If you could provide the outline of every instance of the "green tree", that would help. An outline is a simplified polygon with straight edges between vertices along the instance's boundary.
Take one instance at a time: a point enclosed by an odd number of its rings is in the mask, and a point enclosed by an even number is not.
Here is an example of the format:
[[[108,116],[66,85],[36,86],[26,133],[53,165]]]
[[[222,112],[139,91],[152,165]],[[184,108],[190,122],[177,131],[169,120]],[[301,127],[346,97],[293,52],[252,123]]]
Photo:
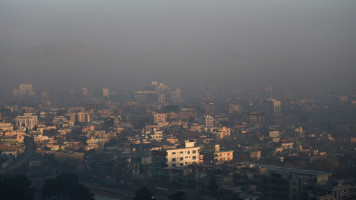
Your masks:
[[[211,178],[209,181],[208,188],[210,191],[215,192],[219,189],[218,188],[217,182],[215,178]]]
[[[34,199],[34,188],[31,187],[31,182],[26,176],[22,176],[8,177],[2,178],[0,175],[0,199],[13,200],[30,200]]]
[[[179,191],[175,193],[174,193],[168,197],[170,198],[168,199],[175,200],[186,200],[186,196],[184,192],[183,191]]]
[[[341,164],[339,162],[337,158],[332,158],[332,157],[330,158],[320,158],[314,161],[313,160],[312,166],[314,169],[323,171],[330,172],[334,173],[340,170],[343,170],[344,168],[345,167]]]
[[[154,199],[151,193],[146,187],[142,187],[142,188],[137,191],[136,190],[135,197],[134,196],[133,200],[150,200]]]
[[[42,190],[42,195],[44,199],[55,198],[73,200],[94,200],[93,195],[89,190],[89,189],[79,183],[79,179],[77,175],[70,173],[66,173],[68,174],[64,174],[60,175],[54,179],[50,179],[46,180]]]
[[[163,108],[163,112],[167,113],[174,112],[176,113],[179,112],[180,108],[179,110],[179,106],[175,105],[168,105]]]

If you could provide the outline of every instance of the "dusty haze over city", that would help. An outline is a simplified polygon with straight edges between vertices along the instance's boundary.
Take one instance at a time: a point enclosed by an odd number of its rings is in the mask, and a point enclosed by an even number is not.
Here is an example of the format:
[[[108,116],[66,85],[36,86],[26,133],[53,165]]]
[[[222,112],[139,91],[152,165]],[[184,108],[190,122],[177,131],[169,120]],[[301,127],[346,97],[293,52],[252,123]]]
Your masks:
[[[0,200],[64,199],[71,200],[309,200],[349,200],[356,198],[356,0],[0,0]]]
[[[252,1],[221,1],[201,0],[189,1],[185,0],[173,1],[125,1],[41,0],[1,0],[0,5],[0,60],[1,72],[0,77],[1,89],[15,88],[18,83],[31,83],[37,88],[77,88],[84,87],[95,88],[108,87],[114,89],[136,89],[152,80],[160,80],[181,88],[203,88],[209,85],[221,88],[254,88],[272,86],[276,89],[315,91],[320,89],[349,87],[355,84],[354,75],[356,71],[356,1],[305,1],[264,0]]]

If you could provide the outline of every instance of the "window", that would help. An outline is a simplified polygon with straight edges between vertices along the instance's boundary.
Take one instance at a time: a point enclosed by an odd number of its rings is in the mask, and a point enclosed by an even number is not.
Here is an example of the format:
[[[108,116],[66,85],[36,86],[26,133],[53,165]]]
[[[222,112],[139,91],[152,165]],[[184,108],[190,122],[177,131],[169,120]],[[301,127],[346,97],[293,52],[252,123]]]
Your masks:
[[[187,154],[190,154],[190,151],[187,151]]]
[[[195,160],[196,160],[196,156],[193,156],[192,159]]]
[[[193,150],[192,153],[195,154],[196,152],[196,150]]]
[[[172,161],[176,161],[176,158],[172,158]]]
[[[183,154],[183,151],[179,152],[182,154]]]
[[[183,163],[180,163],[180,166],[183,166]]]
[[[183,158],[183,157],[181,157],[180,159],[182,162]]]
[[[176,154],[176,152],[172,152],[172,154]]]

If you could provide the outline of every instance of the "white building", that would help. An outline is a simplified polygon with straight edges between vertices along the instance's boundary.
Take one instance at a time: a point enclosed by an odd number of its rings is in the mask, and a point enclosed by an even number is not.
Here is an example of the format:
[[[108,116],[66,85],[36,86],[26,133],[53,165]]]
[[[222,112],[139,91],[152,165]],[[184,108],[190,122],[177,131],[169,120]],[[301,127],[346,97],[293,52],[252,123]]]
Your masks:
[[[177,167],[182,167],[195,163],[202,163],[202,159],[200,156],[200,147],[195,147],[195,142],[193,141],[186,140],[185,143],[184,147],[178,148],[169,149],[157,150],[152,152],[153,160],[153,166],[156,167],[166,167],[170,168]]]

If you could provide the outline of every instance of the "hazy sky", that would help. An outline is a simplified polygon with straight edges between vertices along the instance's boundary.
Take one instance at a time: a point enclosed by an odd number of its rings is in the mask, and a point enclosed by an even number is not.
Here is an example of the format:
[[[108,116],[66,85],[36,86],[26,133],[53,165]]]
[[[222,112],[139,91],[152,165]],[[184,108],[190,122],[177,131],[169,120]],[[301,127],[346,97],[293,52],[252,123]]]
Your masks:
[[[121,64],[109,64],[105,66],[93,66],[109,71],[108,74],[115,72],[121,81],[109,80],[98,81],[99,87],[107,85],[112,88],[118,85],[132,84],[134,78],[138,79],[139,84],[149,80],[161,80],[178,86],[187,87],[195,83],[201,86],[209,83],[214,85],[244,87],[252,84],[257,86],[270,85],[284,85],[292,87],[304,87],[308,84],[317,85],[351,85],[355,83],[353,76],[356,72],[356,0],[296,0],[292,1],[282,0],[248,0],[244,1],[230,0],[170,0],[9,0],[0,0],[0,50],[16,52],[29,48],[48,44],[59,45],[79,41],[116,56]],[[26,82],[42,83],[50,82],[49,78],[38,81],[42,73],[24,78]],[[83,82],[73,81],[73,86],[90,84],[83,77]],[[13,69],[11,73],[18,73]],[[22,81],[20,76],[17,82]]]

